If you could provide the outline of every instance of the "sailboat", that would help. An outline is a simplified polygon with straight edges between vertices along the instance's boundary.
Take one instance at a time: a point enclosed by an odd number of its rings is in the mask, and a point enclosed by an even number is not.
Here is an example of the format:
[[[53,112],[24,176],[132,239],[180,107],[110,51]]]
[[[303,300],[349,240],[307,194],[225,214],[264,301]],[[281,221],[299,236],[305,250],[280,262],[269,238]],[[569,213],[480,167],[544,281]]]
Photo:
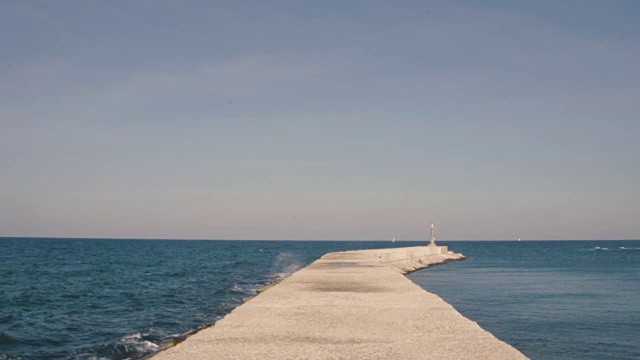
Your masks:
[[[393,237],[392,242],[395,242],[395,237]]]

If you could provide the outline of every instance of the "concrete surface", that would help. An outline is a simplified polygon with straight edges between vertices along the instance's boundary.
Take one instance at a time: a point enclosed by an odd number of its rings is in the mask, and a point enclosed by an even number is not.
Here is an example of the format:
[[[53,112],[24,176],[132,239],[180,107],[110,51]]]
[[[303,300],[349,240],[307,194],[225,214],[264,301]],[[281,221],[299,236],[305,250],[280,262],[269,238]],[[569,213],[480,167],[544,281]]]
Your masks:
[[[214,325],[191,336],[185,341],[154,356],[153,360],[180,359],[398,359],[406,358],[434,359],[527,359],[524,355],[458,313],[454,308],[437,296],[425,291],[401,274],[434,264],[465,257],[447,251],[444,247],[419,247],[330,253],[237,308]]]

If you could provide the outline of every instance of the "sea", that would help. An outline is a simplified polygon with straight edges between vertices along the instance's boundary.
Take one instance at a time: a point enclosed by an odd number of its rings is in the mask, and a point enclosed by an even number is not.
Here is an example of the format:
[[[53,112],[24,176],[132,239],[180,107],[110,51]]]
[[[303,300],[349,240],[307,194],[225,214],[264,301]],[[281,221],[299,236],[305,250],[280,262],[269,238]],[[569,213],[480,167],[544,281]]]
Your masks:
[[[282,279],[328,252],[418,245],[418,242],[340,241],[268,241],[0,238],[0,360],[35,359],[141,359],[182,341],[195,332],[210,326],[264,287]],[[640,359],[640,241],[452,241],[439,243],[466,255],[468,259],[431,267],[407,275],[410,279],[428,291],[436,294],[452,305],[461,313],[532,359]]]

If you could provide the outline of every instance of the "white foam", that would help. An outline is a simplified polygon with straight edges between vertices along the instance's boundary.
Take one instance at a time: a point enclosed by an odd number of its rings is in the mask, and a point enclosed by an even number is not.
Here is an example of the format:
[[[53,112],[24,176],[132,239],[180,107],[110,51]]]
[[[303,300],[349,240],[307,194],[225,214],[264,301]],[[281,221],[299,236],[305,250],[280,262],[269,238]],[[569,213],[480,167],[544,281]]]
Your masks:
[[[640,250],[640,247],[627,247],[621,246],[617,248],[613,248],[611,249],[604,247],[600,247],[596,246],[596,247],[589,249],[589,251],[635,251]]]
[[[231,291],[243,294],[249,295],[253,295],[257,294],[259,289],[260,289],[265,286],[263,285],[255,284],[244,286],[239,286],[238,284],[234,284],[234,286],[230,289]]]
[[[160,347],[158,345],[150,341],[142,339],[142,335],[140,333],[136,333],[125,337],[121,339],[121,343],[127,346],[133,346],[136,352],[145,353],[156,350]]]

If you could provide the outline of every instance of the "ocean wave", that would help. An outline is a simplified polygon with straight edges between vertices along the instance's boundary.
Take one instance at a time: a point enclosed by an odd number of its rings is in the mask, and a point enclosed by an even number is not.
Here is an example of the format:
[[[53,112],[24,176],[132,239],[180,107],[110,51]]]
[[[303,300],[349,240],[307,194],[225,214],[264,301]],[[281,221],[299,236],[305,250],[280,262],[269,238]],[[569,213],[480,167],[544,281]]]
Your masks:
[[[149,339],[153,338],[148,334],[135,333],[130,335],[125,336],[118,340],[109,344],[101,346],[93,351],[89,354],[81,354],[77,359],[85,359],[89,358],[98,360],[99,359],[135,359],[145,357],[160,350],[161,350],[160,346]]]
[[[11,323],[14,319],[15,321],[15,316],[12,314],[8,314],[6,315],[0,315],[0,324],[9,323]]]
[[[140,352],[147,352],[151,350],[155,350],[158,349],[158,345],[150,341],[143,339],[143,335],[138,333],[131,335],[127,336],[121,339],[121,343],[128,347],[132,347],[135,351]],[[147,335],[149,334],[144,334]]]
[[[18,339],[14,337],[13,337],[7,333],[3,332],[0,331],[0,345],[12,345],[21,343],[22,342]]]
[[[10,355],[4,354],[0,354],[0,360],[20,360],[24,359],[20,357],[15,357]]]
[[[249,295],[255,295],[260,292],[258,291],[266,286],[266,284],[256,284],[244,285],[242,286],[235,283],[230,289],[231,292],[240,293],[240,294]]]
[[[132,335],[126,336],[120,340],[118,345],[124,347],[125,353],[130,357],[136,357],[152,353],[153,352],[158,351],[160,347],[156,344],[144,338],[149,335],[147,334],[143,335],[139,333],[136,333]]]
[[[617,248],[613,248],[601,247],[597,246],[587,250],[592,251],[639,251],[640,247],[625,247],[621,246]]]

